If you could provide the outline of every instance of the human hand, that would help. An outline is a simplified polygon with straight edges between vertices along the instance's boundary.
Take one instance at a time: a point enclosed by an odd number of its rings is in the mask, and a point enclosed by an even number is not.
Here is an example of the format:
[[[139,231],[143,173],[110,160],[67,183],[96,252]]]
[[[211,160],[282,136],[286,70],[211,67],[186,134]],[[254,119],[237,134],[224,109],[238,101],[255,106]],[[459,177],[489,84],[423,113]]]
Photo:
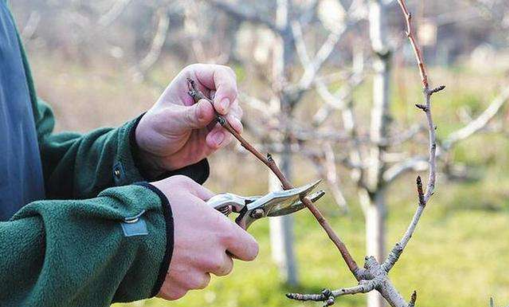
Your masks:
[[[142,163],[153,173],[175,170],[200,161],[218,149],[225,146],[231,142],[233,136],[217,123],[211,127],[211,123],[215,118],[214,109],[225,117],[236,131],[241,133],[243,128],[241,121],[243,113],[237,99],[237,87],[235,74],[229,67],[217,65],[195,64],[184,68],[175,79],[169,85],[156,103],[142,118],[135,132],[136,139],[141,155]],[[192,97],[188,93],[188,78],[195,80],[198,89],[208,96],[214,94],[214,106],[204,99],[195,104]]]
[[[158,296],[168,300],[175,300],[184,296],[189,290],[206,288],[210,280],[210,273],[220,277],[229,274],[233,268],[233,262],[232,257],[246,261],[254,260],[258,252],[258,245],[253,237],[218,211],[208,206],[205,202],[213,196],[212,192],[184,176],[174,176],[161,181],[151,183],[164,193],[168,199],[172,210],[174,222],[174,248],[169,270]]]

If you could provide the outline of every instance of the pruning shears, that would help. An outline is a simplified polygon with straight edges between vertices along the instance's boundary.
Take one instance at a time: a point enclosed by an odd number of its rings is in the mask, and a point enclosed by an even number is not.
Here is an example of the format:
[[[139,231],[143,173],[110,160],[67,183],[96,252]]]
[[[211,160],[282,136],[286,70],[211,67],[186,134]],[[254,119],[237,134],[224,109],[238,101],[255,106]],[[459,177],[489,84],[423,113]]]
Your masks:
[[[326,193],[323,190],[310,194],[315,187],[321,182],[317,181],[297,188],[286,190],[271,192],[263,196],[255,196],[245,197],[229,193],[219,194],[214,196],[206,202],[208,205],[216,209],[227,216],[233,212],[239,214],[235,221],[239,226],[245,230],[255,221],[264,217],[283,216],[299,211],[305,207],[300,198],[306,196],[314,203]]]

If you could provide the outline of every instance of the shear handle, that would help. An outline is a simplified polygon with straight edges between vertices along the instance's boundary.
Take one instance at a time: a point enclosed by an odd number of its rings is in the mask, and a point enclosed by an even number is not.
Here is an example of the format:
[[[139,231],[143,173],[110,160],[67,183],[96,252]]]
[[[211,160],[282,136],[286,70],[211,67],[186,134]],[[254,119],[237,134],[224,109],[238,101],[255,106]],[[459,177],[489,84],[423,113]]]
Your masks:
[[[247,203],[252,201],[251,199],[243,197],[230,193],[219,194],[214,196],[207,201],[207,205],[219,211],[227,216],[233,212],[239,213],[245,207]]]

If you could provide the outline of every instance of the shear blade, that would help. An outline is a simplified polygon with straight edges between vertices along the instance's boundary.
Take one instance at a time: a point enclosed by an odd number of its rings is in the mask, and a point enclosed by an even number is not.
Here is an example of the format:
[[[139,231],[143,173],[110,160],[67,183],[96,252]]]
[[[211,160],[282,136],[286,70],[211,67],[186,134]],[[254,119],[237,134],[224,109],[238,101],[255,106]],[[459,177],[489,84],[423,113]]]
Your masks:
[[[270,212],[269,212],[268,216],[281,216],[290,214],[301,210],[305,208],[306,207],[299,198],[298,200],[293,203],[287,207],[286,208],[282,208],[278,210],[274,210]],[[321,197],[325,195],[325,191],[321,190],[319,191],[314,193],[308,196],[307,197],[312,201],[310,202],[314,203],[320,199]]]
[[[260,207],[264,207],[263,208],[265,212],[265,216],[278,216],[292,213],[302,209],[304,207],[302,203],[299,207],[299,205],[301,196],[305,196],[309,194],[320,182],[320,180],[313,183],[297,188],[292,189],[273,192],[261,198],[257,201],[252,204],[252,209]]]

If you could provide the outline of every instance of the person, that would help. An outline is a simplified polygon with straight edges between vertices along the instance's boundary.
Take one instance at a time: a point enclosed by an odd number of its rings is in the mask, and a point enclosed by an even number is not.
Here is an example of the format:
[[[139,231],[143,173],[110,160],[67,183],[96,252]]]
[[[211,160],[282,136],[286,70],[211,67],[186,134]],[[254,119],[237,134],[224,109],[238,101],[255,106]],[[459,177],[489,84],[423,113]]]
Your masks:
[[[74,133],[53,133],[55,121],[51,110],[46,103],[37,97],[27,59],[6,0],[0,0],[0,174],[0,306],[108,306],[114,302],[128,302],[156,296],[175,301],[190,290],[206,288],[211,274],[222,276],[231,273],[234,258],[247,261],[254,260],[259,250],[254,238],[220,213],[208,207],[205,202],[214,194],[202,186],[209,173],[208,156],[229,143],[233,138],[217,124],[208,130],[214,119],[214,109],[225,116],[238,132],[242,131],[242,110],[237,101],[236,79],[232,70],[224,66],[196,64],[186,67],[172,81],[156,103],[144,114],[115,129],[104,128],[82,135]],[[205,100],[194,103],[187,93],[187,77],[197,80],[199,88],[207,94],[215,94],[213,106]]]

